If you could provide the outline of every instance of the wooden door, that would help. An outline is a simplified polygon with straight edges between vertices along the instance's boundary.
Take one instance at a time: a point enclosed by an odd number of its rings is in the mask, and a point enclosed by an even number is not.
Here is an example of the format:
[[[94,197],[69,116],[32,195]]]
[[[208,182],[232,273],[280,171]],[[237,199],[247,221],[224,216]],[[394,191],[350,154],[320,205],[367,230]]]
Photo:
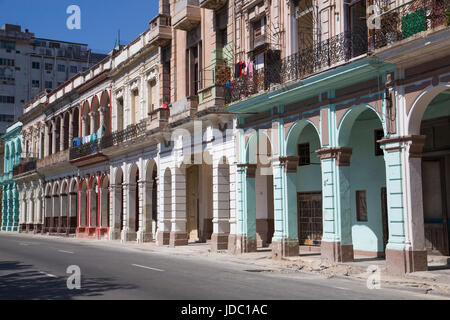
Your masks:
[[[300,244],[309,245],[320,245],[323,233],[322,210],[322,192],[310,192],[308,193],[298,193],[298,232]]]
[[[187,179],[186,185],[187,203],[187,229],[188,239],[191,241],[199,241],[199,218],[199,190],[198,186],[199,174],[198,166],[194,165],[187,169],[186,179]]]
[[[445,179],[445,173],[443,159],[426,159],[424,158],[422,162],[422,178],[423,200],[424,223],[425,231],[425,237],[426,247],[429,252],[441,254],[445,255],[449,255],[448,235],[447,204],[446,205]]]

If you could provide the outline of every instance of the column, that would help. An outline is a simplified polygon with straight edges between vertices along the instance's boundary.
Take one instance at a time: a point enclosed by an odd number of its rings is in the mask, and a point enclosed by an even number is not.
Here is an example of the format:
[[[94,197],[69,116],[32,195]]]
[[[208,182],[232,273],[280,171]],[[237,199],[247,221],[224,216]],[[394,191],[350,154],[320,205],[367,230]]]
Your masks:
[[[60,199],[61,211],[58,228],[58,233],[67,233],[67,215],[68,217],[67,210],[68,205],[67,198],[67,194],[61,194]]]
[[[164,177],[159,181],[163,184],[160,185],[159,200],[158,221],[157,244],[158,246],[167,245],[169,244],[170,235],[171,227],[171,215],[172,209],[171,205],[172,197],[172,179],[170,173],[168,176],[163,169],[160,173],[160,177]]]
[[[352,224],[351,215],[351,198],[349,181],[348,181],[352,148],[348,147],[337,147],[333,148],[326,148],[317,150],[316,152],[321,161],[322,177],[322,195],[323,199],[322,203],[323,215],[323,236],[321,246],[321,253],[322,259],[334,262],[349,262],[353,261],[353,249],[351,229]]]
[[[127,184],[123,186],[124,194],[126,201],[124,201],[125,225],[122,231],[122,235],[121,237],[122,241],[136,241],[136,231],[135,224],[136,214],[138,210],[137,205],[135,199],[137,190],[137,186],[134,184]]]
[[[111,185],[110,188],[111,213],[110,218],[110,223],[109,240],[116,240],[121,238],[120,231],[121,233],[121,223],[122,203],[123,199],[122,192],[122,185]]]
[[[185,168],[178,168],[174,167],[172,171],[172,209],[171,228],[169,244],[170,247],[180,246],[188,244],[188,240],[186,228],[187,221],[186,216],[186,185]]]
[[[6,231],[7,227],[7,215],[8,217],[7,210],[7,190],[6,186],[2,185],[1,188],[3,189],[2,200],[2,216],[1,227],[1,231]]]
[[[81,117],[82,121],[82,131],[83,137],[85,137],[89,135],[90,128],[87,128],[87,122],[88,116],[86,115],[84,115]]]
[[[65,125],[64,116],[61,120],[60,125],[60,143],[59,150],[62,151],[64,150],[65,132]]]
[[[257,247],[256,236],[256,216],[255,193],[255,177],[257,168],[256,164],[238,164],[238,179],[239,187],[238,192],[239,196],[238,201],[239,205],[238,222],[238,233],[236,239],[236,253],[252,252],[256,252]]]
[[[213,167],[213,233],[211,237],[211,241],[212,251],[215,252],[228,249],[228,239],[230,231],[230,179],[229,164],[223,164],[215,163]]]
[[[96,123],[96,117],[98,116],[98,112],[94,111],[90,113],[90,134],[94,134],[96,131],[95,125]]]
[[[74,134],[73,119],[73,112],[70,112],[69,115],[69,135],[68,139],[69,143],[68,142],[69,150],[73,145]]]
[[[52,120],[52,145],[51,154],[55,154],[56,152],[56,121],[54,120]]]
[[[97,194],[94,186],[91,186],[87,191],[87,196],[89,200],[88,214],[89,220],[87,224],[90,230],[91,229],[95,229],[97,226],[97,212],[98,208],[97,201]]]
[[[281,259],[282,257],[295,256],[299,256],[298,225],[297,200],[297,176],[298,156],[289,156],[287,157],[281,157],[277,160],[273,162],[273,177],[274,199],[274,235],[272,241],[272,255],[273,259]]]
[[[52,205],[51,196],[45,196],[45,200],[44,207],[45,205],[44,212],[45,212],[44,219],[44,226],[42,230],[44,234],[50,232],[51,221],[52,217]]]
[[[12,231],[17,232],[19,228],[19,206],[18,191],[16,183],[13,183],[13,212],[13,216],[12,214],[13,220]]]
[[[76,192],[72,192],[70,193],[69,194],[69,216],[67,220],[67,224],[68,232],[69,234],[73,234],[76,232],[77,222],[77,208],[78,210],[77,201],[78,201]]]
[[[57,232],[60,219],[60,200],[58,195],[53,195],[53,208],[51,221],[50,226],[51,224],[50,232]]]
[[[38,195],[36,198],[36,213],[37,215],[34,230],[35,233],[38,233],[42,231],[42,223],[43,219],[42,216],[42,206],[43,202],[41,197]]]
[[[50,156],[49,155],[49,128],[47,124],[45,124],[44,135],[44,157]]]
[[[386,170],[389,239],[386,248],[386,266],[389,273],[394,274],[401,274],[419,271],[424,271],[428,270],[427,254],[425,243],[422,184],[422,165],[421,154],[425,141],[425,136],[408,136],[385,139],[380,142],[384,151]]]
[[[108,109],[104,106],[100,108],[100,119],[99,124],[100,122],[100,127],[104,126],[105,128],[107,127],[106,124],[106,120],[105,122],[106,117],[106,113]]]
[[[139,199],[143,206],[140,205],[140,214],[142,217],[142,222],[137,236],[138,242],[150,242],[153,240],[152,225],[153,220],[152,217],[152,210],[153,198],[152,200],[153,192],[153,183],[148,181],[139,181],[139,190],[140,194]]]

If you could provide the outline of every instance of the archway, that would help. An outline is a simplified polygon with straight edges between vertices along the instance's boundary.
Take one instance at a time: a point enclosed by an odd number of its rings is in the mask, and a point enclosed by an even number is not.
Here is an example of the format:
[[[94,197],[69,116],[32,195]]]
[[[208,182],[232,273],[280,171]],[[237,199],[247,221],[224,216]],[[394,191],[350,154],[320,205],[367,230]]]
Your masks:
[[[89,233],[92,234],[98,226],[98,222],[99,196],[99,191],[98,178],[94,177],[90,179],[92,179],[89,198],[90,202],[89,219],[89,227],[90,229]]]
[[[272,161],[272,145],[269,136],[263,131],[259,130],[250,137],[247,144],[246,153],[247,163],[254,165],[256,169],[251,173],[247,172],[246,183],[246,199],[248,215],[254,215],[254,217],[248,216],[248,229],[253,229],[253,222],[256,236],[256,247],[268,247],[272,242],[274,231],[274,187]]]
[[[421,121],[420,132],[425,138],[422,155],[421,174],[422,195],[423,199],[422,204],[424,220],[424,227],[425,247],[429,254],[450,255],[450,241],[449,224],[450,212],[449,208],[450,204],[450,89],[438,94],[432,99],[424,111]],[[419,110],[413,110],[413,112],[419,112]],[[412,184],[417,183],[412,180]]]
[[[60,225],[61,217],[61,212],[60,193],[60,189],[59,182],[55,182],[53,186],[52,200],[54,201],[52,202],[53,208],[53,213],[51,223],[50,233],[57,233]]]
[[[73,178],[70,183],[69,194],[69,209],[67,231],[70,234],[75,234],[76,232],[77,225],[78,203],[78,184],[77,179]]]
[[[53,214],[52,213],[52,190],[50,182],[46,187],[45,190],[44,214],[44,223],[43,232],[47,234],[50,230],[51,222]]]
[[[289,169],[287,174],[288,184],[288,193],[289,223],[296,222],[297,228],[297,234],[300,245],[309,246],[304,249],[308,251],[314,250],[310,246],[320,246],[323,235],[323,222],[322,179],[321,162],[315,151],[321,148],[321,143],[319,133],[316,127],[310,122],[306,120],[300,120],[294,124],[289,133],[287,139],[286,156],[293,157],[291,161],[296,163],[292,165],[292,169]]]
[[[138,183],[140,180],[140,174],[138,166],[136,164],[132,164],[128,169],[128,173],[127,196],[127,209],[126,216],[127,218],[125,224],[126,228],[122,231],[122,241],[137,241],[137,230],[139,230],[139,221],[140,217],[139,210],[139,196]]]
[[[104,91],[101,96],[100,107],[101,105],[100,111],[104,114],[102,115],[103,119],[103,123],[99,123],[105,126],[105,133],[110,135],[111,131],[111,113],[110,100],[109,95],[107,91]]]
[[[377,141],[381,140],[384,136],[384,129],[377,112],[368,106],[355,106],[344,117],[339,127],[338,138],[339,146],[351,148],[351,163],[339,166],[339,188],[341,223],[341,244],[351,246],[354,255],[372,257],[380,257],[384,256],[388,238],[388,222],[386,180],[386,166],[383,151]],[[348,255],[353,254],[349,251]]]
[[[61,216],[58,227],[58,233],[67,233],[68,216],[69,210],[69,204],[68,199],[69,187],[68,183],[65,179],[61,185],[60,196]]]
[[[109,176],[105,175],[102,181],[101,192],[101,210],[100,225],[98,225],[102,228],[108,228],[109,226],[110,203],[109,198],[110,200],[110,194],[109,187],[110,185],[109,180]]]
[[[82,233],[84,232],[86,227],[87,227],[87,183],[86,179],[81,180],[81,185],[78,192],[78,233]]]
[[[155,161],[152,159],[147,162],[145,174],[145,180],[142,185],[143,191],[143,200],[142,224],[139,230],[138,241],[143,242],[148,242],[153,240],[156,234],[157,230],[157,204],[158,174],[157,165]]]
[[[90,134],[93,134],[97,132],[100,126],[100,112],[99,108],[100,108],[99,102],[97,96],[94,96],[94,97],[91,104],[91,113],[93,122],[91,123]]]

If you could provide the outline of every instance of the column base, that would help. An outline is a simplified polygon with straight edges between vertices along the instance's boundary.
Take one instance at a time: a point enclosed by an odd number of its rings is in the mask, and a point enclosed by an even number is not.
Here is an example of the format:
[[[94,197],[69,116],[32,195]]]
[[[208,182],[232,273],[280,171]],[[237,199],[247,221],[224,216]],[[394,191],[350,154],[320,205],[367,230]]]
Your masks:
[[[222,250],[227,250],[228,248],[228,241],[229,235],[225,233],[219,233],[221,234],[213,233],[211,237],[211,248],[212,252],[216,252]]]
[[[153,240],[153,236],[152,232],[137,231],[137,242],[139,243],[152,242]]]
[[[227,253],[230,254],[236,254],[236,247],[237,235],[235,234],[229,234],[228,239],[228,248]]]
[[[402,275],[408,273],[420,271],[428,271],[427,251],[418,251],[398,250],[386,249],[386,261],[387,273],[397,275]]]
[[[131,232],[123,230],[121,234],[121,241],[124,242],[132,242],[137,240],[137,237],[136,232]]]
[[[283,239],[279,241],[272,241],[272,259],[276,260],[280,260],[284,257],[290,257],[299,256],[299,240]]]
[[[33,229],[34,234],[41,233],[42,233],[42,224],[35,224],[34,227],[34,231]]]
[[[246,235],[237,235],[236,238],[236,246],[235,253],[238,254],[254,252],[258,251],[257,250],[257,242],[256,238],[249,238],[248,239]]]
[[[344,245],[339,242],[323,242],[322,240],[321,247],[321,258],[328,261],[333,262],[353,262],[354,258],[353,245]]]
[[[110,230],[109,235],[109,240],[120,240],[121,238],[121,231],[119,230]]]
[[[170,239],[170,232],[168,231],[158,231],[157,234],[157,245],[160,246],[169,245]]]
[[[187,233],[185,232],[170,232],[169,246],[173,248],[174,247],[179,246],[183,246],[188,245],[188,240]]]

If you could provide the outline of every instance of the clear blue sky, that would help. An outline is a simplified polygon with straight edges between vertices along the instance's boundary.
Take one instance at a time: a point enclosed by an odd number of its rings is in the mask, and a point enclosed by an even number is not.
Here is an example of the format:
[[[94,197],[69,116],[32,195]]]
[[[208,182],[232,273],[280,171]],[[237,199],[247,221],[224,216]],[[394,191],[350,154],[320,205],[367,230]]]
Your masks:
[[[29,0],[0,0],[0,26],[6,23],[22,25],[22,28],[34,33],[36,37],[66,41],[85,43],[96,52],[105,53],[113,49],[119,30],[122,44],[130,42],[148,28],[148,23],[158,13],[158,0]],[[78,5],[81,10],[81,30],[69,30],[66,26],[66,22],[69,16],[66,12],[69,5]]]

